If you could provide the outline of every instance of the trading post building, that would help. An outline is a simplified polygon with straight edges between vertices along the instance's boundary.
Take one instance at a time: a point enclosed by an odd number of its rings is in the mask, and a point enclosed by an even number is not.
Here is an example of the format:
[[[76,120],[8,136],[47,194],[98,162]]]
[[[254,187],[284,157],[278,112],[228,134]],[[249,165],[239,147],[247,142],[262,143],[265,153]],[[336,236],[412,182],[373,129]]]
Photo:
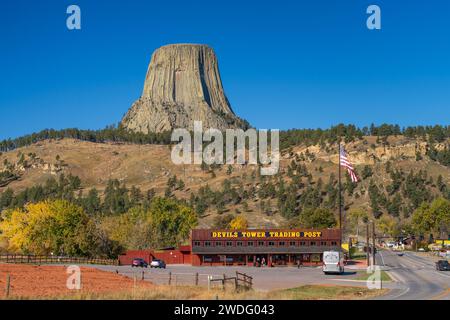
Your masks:
[[[233,265],[254,266],[277,266],[296,265],[300,264],[305,266],[321,264],[323,251],[340,250],[340,229],[260,229],[238,230],[195,229],[191,231],[190,244],[176,248],[167,248],[156,250],[132,250],[119,257],[120,264],[130,264],[133,258],[142,258],[148,262],[154,259],[162,259],[168,264],[191,264],[195,266],[229,266]]]
[[[198,266],[205,265],[211,266],[228,265],[269,266],[294,265],[313,265],[320,264],[322,260],[322,252],[330,250],[340,250],[340,229],[322,229],[318,230],[304,229],[293,229],[285,230],[273,229],[241,230],[237,231],[227,230],[194,229],[191,234],[191,263]]]

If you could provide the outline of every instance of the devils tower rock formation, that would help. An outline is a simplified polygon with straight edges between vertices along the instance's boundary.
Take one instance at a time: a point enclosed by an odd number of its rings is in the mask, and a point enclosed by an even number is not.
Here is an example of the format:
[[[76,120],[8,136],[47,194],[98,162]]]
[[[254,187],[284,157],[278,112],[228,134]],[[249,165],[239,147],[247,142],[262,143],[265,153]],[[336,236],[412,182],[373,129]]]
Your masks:
[[[146,133],[151,132],[160,132],[180,128],[193,129],[193,122],[197,120],[202,121],[204,128],[216,128],[222,130],[229,128],[246,128],[249,124],[235,115],[225,95],[220,77],[217,58],[212,48],[205,45],[181,44],[162,46],[153,53],[147,73],[142,96],[135,102],[122,120],[122,126],[129,130]]]

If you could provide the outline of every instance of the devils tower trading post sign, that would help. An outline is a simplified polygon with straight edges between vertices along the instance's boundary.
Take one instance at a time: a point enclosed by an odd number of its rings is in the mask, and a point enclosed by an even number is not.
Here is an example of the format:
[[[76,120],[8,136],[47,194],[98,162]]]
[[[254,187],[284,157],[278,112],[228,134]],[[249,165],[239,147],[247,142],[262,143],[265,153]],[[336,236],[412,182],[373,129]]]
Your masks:
[[[321,231],[211,231],[211,238],[282,238],[319,238],[323,235]]]

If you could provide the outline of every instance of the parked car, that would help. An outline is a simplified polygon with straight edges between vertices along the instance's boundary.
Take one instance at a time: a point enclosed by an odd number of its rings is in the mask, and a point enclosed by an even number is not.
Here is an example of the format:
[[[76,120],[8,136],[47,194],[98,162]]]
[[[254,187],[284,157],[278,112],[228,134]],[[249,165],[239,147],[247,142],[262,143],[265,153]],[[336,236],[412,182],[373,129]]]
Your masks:
[[[366,244],[362,242],[359,242],[354,246],[360,250],[363,250],[365,248]]]
[[[393,247],[397,244],[396,243],[392,241],[388,241],[386,244],[387,247],[390,248],[395,248]]]
[[[342,252],[340,251],[325,251],[323,254],[323,264],[322,269],[324,273],[325,274],[336,273],[340,274],[344,272],[344,256]]]
[[[165,270],[166,266],[166,265],[164,261],[163,260],[155,259],[151,261],[150,266],[152,268],[164,268]]]
[[[143,267],[147,268],[148,266],[147,262],[144,259],[140,258],[134,258],[132,262],[132,267]]]
[[[436,270],[441,271],[450,271],[450,263],[446,260],[440,260],[436,262]]]

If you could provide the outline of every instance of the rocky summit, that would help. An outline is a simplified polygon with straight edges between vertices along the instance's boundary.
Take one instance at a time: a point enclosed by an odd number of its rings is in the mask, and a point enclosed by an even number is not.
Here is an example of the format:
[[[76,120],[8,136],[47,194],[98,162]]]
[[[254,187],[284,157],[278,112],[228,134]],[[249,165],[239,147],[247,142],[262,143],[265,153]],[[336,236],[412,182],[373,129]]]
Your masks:
[[[193,123],[198,120],[203,122],[203,128],[216,128],[222,130],[229,128],[248,128],[248,123],[235,115],[225,94],[220,76],[217,57],[213,49],[207,45],[189,44],[174,44],[161,47],[153,53],[146,77],[142,95],[132,106],[122,120],[122,126],[131,131],[144,133],[155,132],[162,132],[178,128],[193,129]]]

